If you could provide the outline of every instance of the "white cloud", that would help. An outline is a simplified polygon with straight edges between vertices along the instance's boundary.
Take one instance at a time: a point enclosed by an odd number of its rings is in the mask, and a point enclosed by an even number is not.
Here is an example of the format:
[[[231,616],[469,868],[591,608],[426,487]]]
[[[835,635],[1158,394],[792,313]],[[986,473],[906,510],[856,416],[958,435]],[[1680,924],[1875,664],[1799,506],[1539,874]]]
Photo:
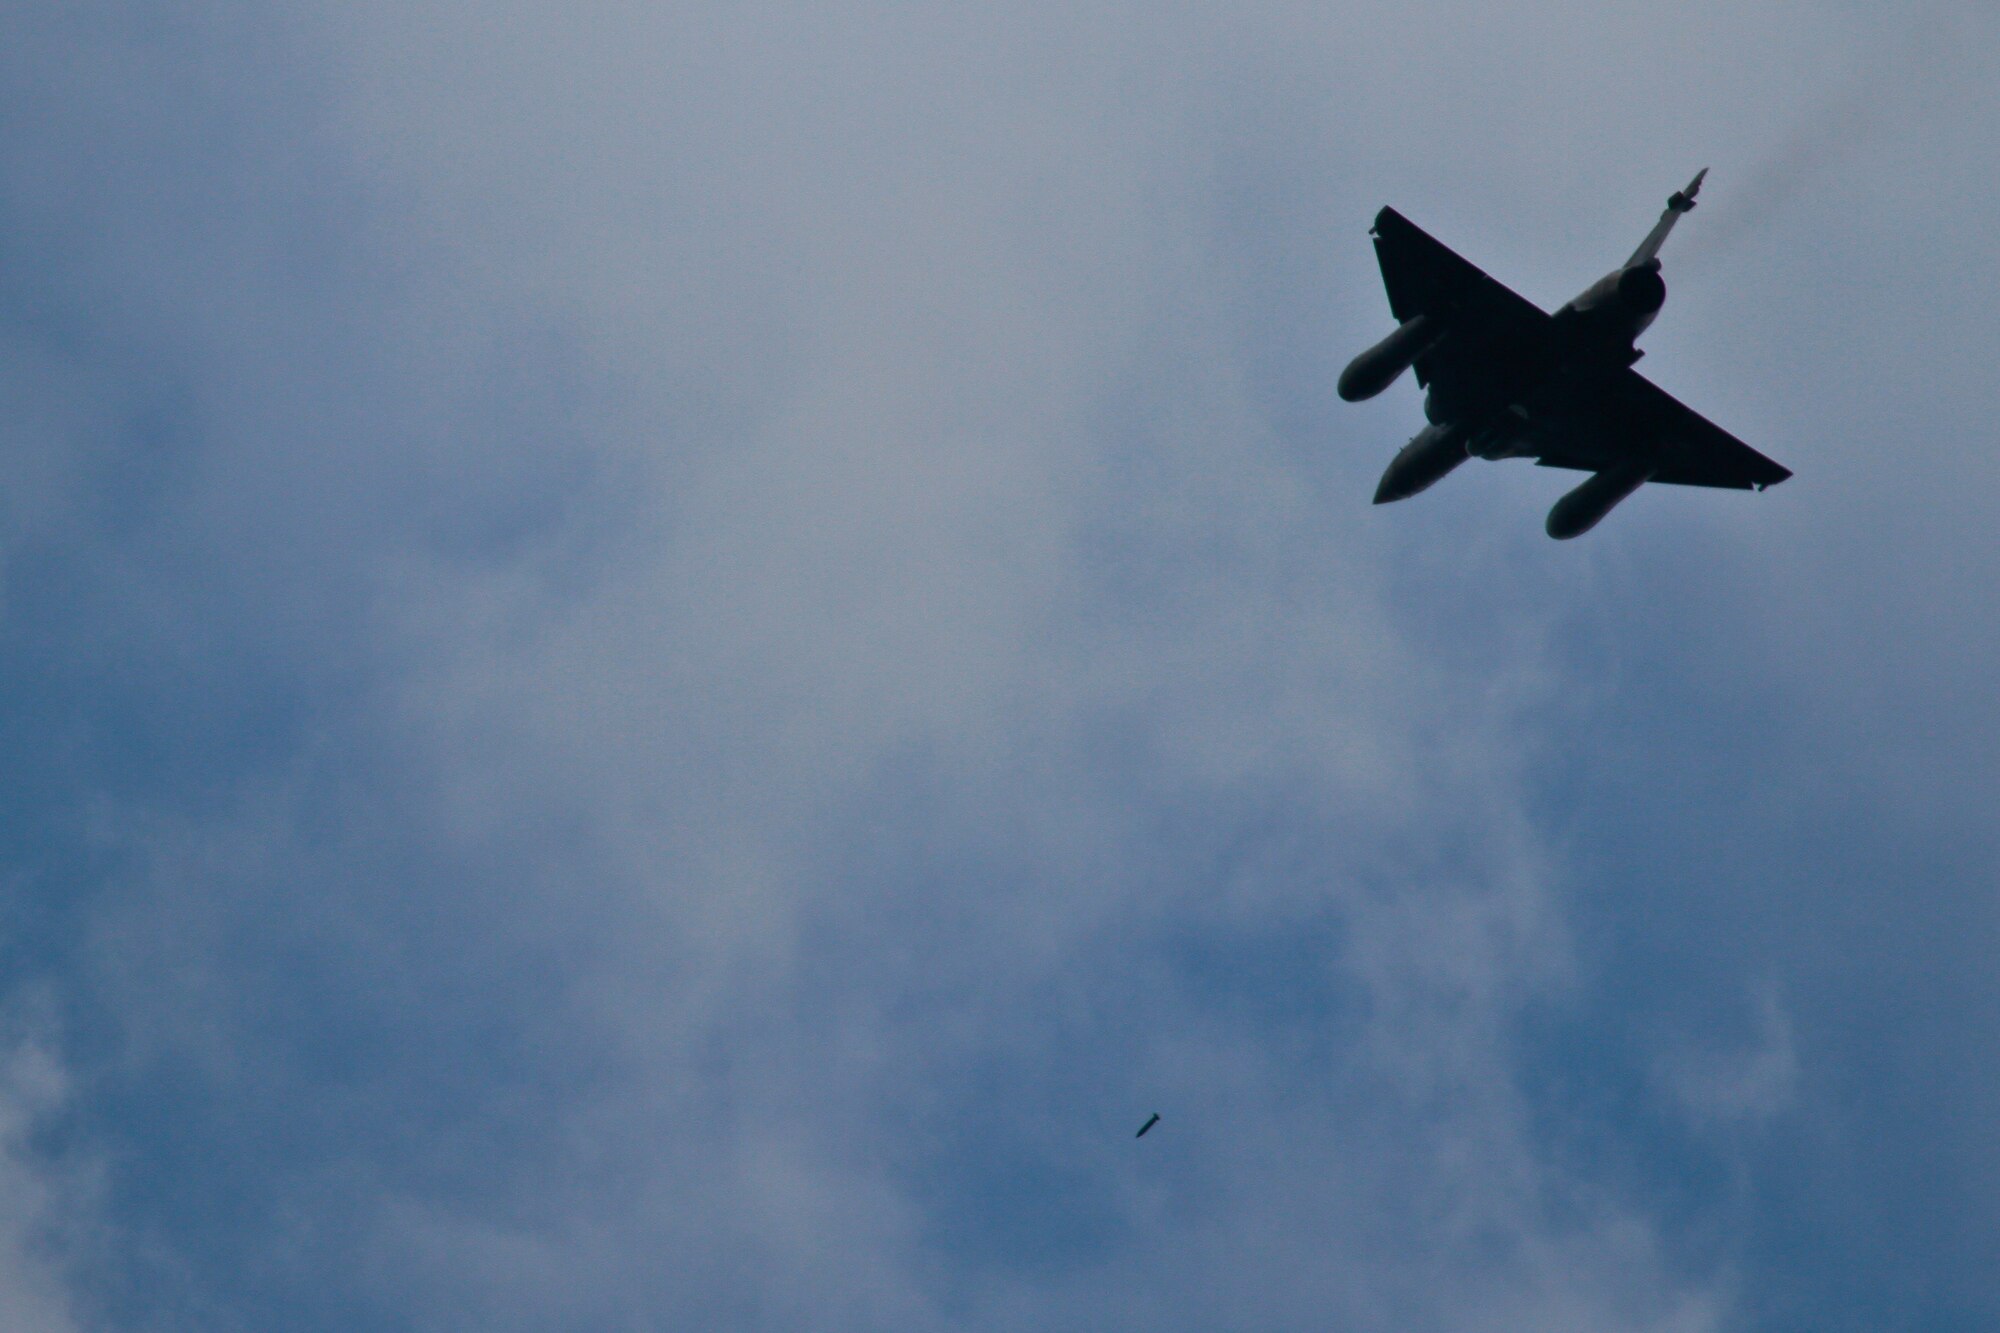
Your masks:
[[[74,1317],[58,1243],[81,1202],[77,1178],[64,1179],[37,1154],[30,1139],[38,1127],[60,1111],[68,1096],[67,1080],[58,1061],[45,1046],[9,1025],[3,1051],[0,1055],[0,1325],[26,1333],[63,1333],[83,1326]]]
[[[1659,1074],[1665,1086],[1691,1116],[1706,1122],[1759,1125],[1783,1114],[1793,1104],[1798,1091],[1799,1063],[1790,1020],[1774,988],[1765,986],[1756,997],[1756,1028],[1753,1039],[1734,1050],[1717,1043],[1674,1052],[1665,1057]]]
[[[1626,663],[1663,645],[1619,639],[1604,678],[1575,661],[1578,617],[1639,589],[1662,547],[1711,578],[1736,630],[1810,582],[1807,556],[1761,580],[1763,526],[1824,556],[1824,520],[1727,496],[1635,506],[1585,549],[1540,538],[1541,474],[1458,477],[1415,505],[1371,511],[1365,494],[1414,404],[1318,416],[1324,389],[1259,359],[1260,287],[1312,282],[1335,341],[1383,321],[1363,227],[1391,199],[1534,296],[1560,298],[1619,257],[1693,165],[1717,165],[1697,226],[1730,209],[1728,160],[1753,161],[1867,34],[1724,13],[1546,11],[1256,10],[1213,20],[1035,5],[978,14],[517,5],[353,7],[314,18],[308,105],[158,170],[190,217],[87,205],[122,316],[190,387],[203,444],[139,523],[74,536],[122,573],[132,676],[169,680],[142,716],[278,680],[273,737],[238,737],[205,800],[151,774],[99,799],[114,869],[93,880],[82,981],[113,1013],[112,1082],[190,1086],[194,1125],[251,1124],[221,1183],[195,1181],[196,1151],[147,1123],[115,1127],[170,1185],[104,1225],[130,1242],[233,1192],[278,1222],[216,1221],[187,1280],[246,1318],[317,1282],[394,1324],[896,1327],[1326,1324],[1410,1328],[1725,1328],[1740,1308],[1728,1258],[1689,1260],[1655,1200],[1550,1143],[1517,1039],[1524,1012],[1589,1000],[1563,838],[1586,839],[1547,810],[1548,775],[1614,727]],[[1658,358],[1666,382],[1771,422],[1801,393],[1748,351],[1796,328],[1773,290],[1826,299],[1803,262],[1756,283],[1723,292],[1695,266]],[[1803,1095],[1788,1013],[1771,1002],[1750,1048],[1688,1055],[1665,1079],[1696,1116],[1761,1118]],[[325,176],[337,198],[325,271],[296,272]],[[138,104],[148,77],[237,103],[136,39]],[[1801,617],[1820,644],[1852,651],[1829,596]],[[1776,632],[1745,660],[1782,679],[1795,639]],[[1125,1113],[1166,1102],[1169,1118],[1135,1153]],[[62,505],[36,500],[16,540],[62,525]],[[1721,629],[1663,611],[1689,653]],[[205,211],[196,164],[236,186]],[[36,492],[29,450],[12,449],[5,475]],[[1808,682],[1860,711],[1855,678]],[[54,420],[78,395],[19,393]]]

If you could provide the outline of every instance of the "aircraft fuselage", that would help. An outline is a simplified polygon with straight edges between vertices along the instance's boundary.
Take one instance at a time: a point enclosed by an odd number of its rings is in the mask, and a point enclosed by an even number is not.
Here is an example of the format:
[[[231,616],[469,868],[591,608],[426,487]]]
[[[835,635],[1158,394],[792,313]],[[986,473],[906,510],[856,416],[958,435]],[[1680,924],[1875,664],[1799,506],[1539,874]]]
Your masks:
[[[1646,481],[1762,490],[1791,474],[1654,387],[1631,369],[1642,355],[1635,341],[1659,314],[1667,295],[1657,251],[1680,216],[1692,209],[1702,176],[1672,196],[1658,223],[1630,259],[1548,315],[1500,285],[1387,207],[1376,217],[1376,248],[1398,328],[1350,362],[1337,388],[1350,401],[1373,397],[1413,366],[1424,389],[1427,427],[1397,454],[1384,473],[1375,497],[1377,504],[1406,498],[1431,486],[1469,458],[1531,457],[1544,466],[1575,468],[1596,474],[1557,504],[1546,524],[1551,537],[1580,535]]]

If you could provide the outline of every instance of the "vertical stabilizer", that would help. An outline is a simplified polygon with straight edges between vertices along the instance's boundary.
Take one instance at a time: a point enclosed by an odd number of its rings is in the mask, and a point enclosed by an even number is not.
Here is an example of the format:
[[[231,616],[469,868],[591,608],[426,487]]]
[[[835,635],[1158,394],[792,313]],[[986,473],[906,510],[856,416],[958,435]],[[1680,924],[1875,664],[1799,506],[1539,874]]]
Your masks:
[[[1695,207],[1695,198],[1708,170],[1704,166],[1685,189],[1670,196],[1665,209],[1652,230],[1627,262],[1627,268],[1648,264],[1655,260],[1659,251],[1678,219]]]

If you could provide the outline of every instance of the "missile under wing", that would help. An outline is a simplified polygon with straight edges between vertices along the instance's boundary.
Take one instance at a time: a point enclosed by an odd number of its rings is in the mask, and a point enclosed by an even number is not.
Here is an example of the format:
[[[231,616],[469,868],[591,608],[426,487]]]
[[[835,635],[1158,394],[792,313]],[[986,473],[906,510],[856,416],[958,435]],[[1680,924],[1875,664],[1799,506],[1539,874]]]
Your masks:
[[[1396,331],[1352,361],[1338,384],[1341,397],[1354,401],[1378,394],[1406,369],[1414,369],[1430,424],[1391,461],[1375,496],[1377,504],[1398,500],[1425,489],[1469,458],[1529,457],[1542,466],[1588,471],[1595,474],[1556,504],[1546,524],[1551,537],[1579,536],[1645,482],[1761,490],[1792,474],[1636,374],[1637,339],[1665,302],[1658,252],[1677,219],[1693,208],[1701,174],[1685,191],[1674,193],[1655,227],[1631,258],[1554,314],[1546,313],[1483,273],[1390,207],[1379,211],[1372,233]]]

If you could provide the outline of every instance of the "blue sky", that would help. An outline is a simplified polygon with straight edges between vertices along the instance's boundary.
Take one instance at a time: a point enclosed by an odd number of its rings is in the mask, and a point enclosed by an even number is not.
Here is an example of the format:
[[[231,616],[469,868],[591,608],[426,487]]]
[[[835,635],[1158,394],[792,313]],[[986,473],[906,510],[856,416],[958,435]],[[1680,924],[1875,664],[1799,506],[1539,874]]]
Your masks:
[[[1888,20],[1863,7],[1239,6],[1214,14],[1028,4],[959,15],[893,7],[515,4],[30,5],[0,52],[0,682],[0,1325],[27,1330],[556,1328],[1621,1330],[1636,1333],[1982,1327],[2000,1318],[1996,778],[1991,258],[1996,21],[1937,6]],[[1376,475],[1421,418],[1411,385],[1354,408],[1330,392],[1344,360],[1388,329],[1367,222],[1389,202],[1535,301],[1559,304],[1631,250],[1671,189],[1708,164],[1702,207],[1673,238],[1645,372],[1798,473],[1766,496],[1646,488],[1578,543],[1541,535],[1564,479],[1520,464],[1471,465],[1409,504],[1370,507]]]

